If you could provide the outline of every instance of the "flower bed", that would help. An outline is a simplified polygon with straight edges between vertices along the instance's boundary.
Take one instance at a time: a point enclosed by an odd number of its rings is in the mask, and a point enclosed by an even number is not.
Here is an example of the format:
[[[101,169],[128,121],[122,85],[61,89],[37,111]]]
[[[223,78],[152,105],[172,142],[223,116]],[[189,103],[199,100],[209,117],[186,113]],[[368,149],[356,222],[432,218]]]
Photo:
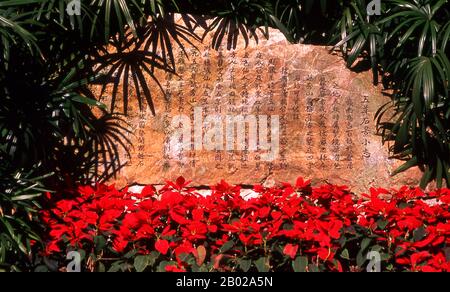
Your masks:
[[[204,197],[196,193],[182,177],[175,182],[168,182],[166,186],[157,192],[152,186],[145,187],[140,194],[133,194],[126,189],[121,191],[110,186],[100,185],[94,188],[87,186],[79,188],[76,194],[69,198],[65,195],[52,196],[53,207],[47,211],[42,212],[42,218],[48,227],[47,256],[59,262],[61,267],[66,264],[64,260],[68,251],[80,251],[83,256],[83,268],[88,271],[273,271],[365,271],[376,264],[366,258],[368,253],[379,255],[382,271],[450,271],[450,190],[446,189],[427,194],[418,189],[403,188],[393,193],[383,189],[372,189],[358,198],[343,186],[326,185],[312,188],[309,182],[299,178],[295,185],[285,184],[275,188],[253,187],[260,196],[247,200],[241,198],[241,188],[223,182],[212,188],[212,195]]]

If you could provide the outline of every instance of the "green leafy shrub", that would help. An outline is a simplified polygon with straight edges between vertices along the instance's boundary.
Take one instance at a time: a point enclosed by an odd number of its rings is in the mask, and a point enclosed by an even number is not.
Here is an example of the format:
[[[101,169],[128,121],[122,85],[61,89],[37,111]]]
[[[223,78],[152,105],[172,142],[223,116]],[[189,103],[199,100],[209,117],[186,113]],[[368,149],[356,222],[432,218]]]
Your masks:
[[[34,257],[33,250],[42,246],[39,231],[42,231],[40,223],[37,217],[40,206],[37,199],[46,191],[43,187],[41,181],[50,175],[38,177],[34,176],[32,172],[11,171],[5,160],[2,160],[2,165],[0,165],[0,267],[0,271],[12,271],[29,270],[34,264]]]

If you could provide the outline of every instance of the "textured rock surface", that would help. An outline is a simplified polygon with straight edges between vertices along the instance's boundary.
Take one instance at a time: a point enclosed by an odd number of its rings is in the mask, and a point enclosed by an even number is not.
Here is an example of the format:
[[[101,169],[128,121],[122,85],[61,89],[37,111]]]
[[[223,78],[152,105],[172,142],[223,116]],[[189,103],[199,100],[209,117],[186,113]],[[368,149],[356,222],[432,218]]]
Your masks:
[[[347,184],[356,192],[365,191],[371,186],[397,187],[401,185],[417,185],[420,177],[418,169],[393,177],[389,175],[401,162],[388,159],[388,150],[381,143],[381,137],[375,135],[374,115],[378,108],[389,100],[381,94],[381,89],[371,85],[371,73],[355,73],[347,69],[341,56],[330,54],[328,48],[308,45],[293,45],[288,43],[280,32],[272,30],[269,41],[261,37],[257,43],[253,40],[247,46],[241,37],[235,50],[222,49],[218,51],[211,49],[211,37],[207,37],[202,44],[197,44],[199,51],[187,47],[188,58],[179,50],[175,52],[178,76],[171,76],[163,72],[155,72],[167,93],[167,102],[161,93],[155,95],[156,116],[152,116],[151,112],[139,113],[137,102],[131,103],[128,120],[134,129],[134,136],[130,136],[133,143],[130,157],[123,156],[122,160],[129,160],[129,164],[119,173],[115,182],[119,184],[159,184],[182,175],[191,180],[195,186],[213,184],[221,179],[238,184],[270,184],[281,181],[293,181],[300,176],[313,179],[313,183]],[[261,126],[265,115],[270,121],[279,119],[279,152],[274,162],[261,159],[267,151],[249,149],[248,138],[246,139],[247,151],[226,151],[226,141],[222,143],[224,150],[194,149],[198,134],[194,119],[194,108],[201,108],[203,120],[209,114],[218,114],[224,122],[227,116],[232,117],[253,115]],[[192,149],[183,148],[187,142],[171,139],[178,130],[176,117],[190,120]],[[207,133],[209,128],[204,124],[202,134]],[[148,84],[155,85],[148,76]],[[274,137],[277,133],[271,132],[269,136]],[[131,80],[130,91],[134,93]],[[226,123],[222,132],[226,134]]]

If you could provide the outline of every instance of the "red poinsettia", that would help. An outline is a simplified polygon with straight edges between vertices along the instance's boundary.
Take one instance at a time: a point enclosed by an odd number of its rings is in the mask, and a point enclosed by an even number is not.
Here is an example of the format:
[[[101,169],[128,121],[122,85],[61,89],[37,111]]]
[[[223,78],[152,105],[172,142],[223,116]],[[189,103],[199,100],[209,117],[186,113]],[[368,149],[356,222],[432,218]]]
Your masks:
[[[288,244],[284,247],[283,253],[288,256],[292,259],[295,259],[298,251],[299,247],[298,245]]]
[[[296,269],[336,271],[365,270],[364,266],[355,268],[358,261],[354,257],[371,251],[373,246],[383,254],[383,266],[396,271],[449,271],[448,250],[450,246],[450,190],[441,190],[428,194],[418,189],[404,187],[397,191],[372,188],[370,194],[357,198],[347,187],[330,185],[312,187],[309,181],[298,179],[294,185],[286,183],[270,188],[255,186],[258,197],[244,198],[241,194],[241,187],[231,185],[223,181],[213,188],[211,196],[200,196],[183,177],[157,190],[152,186],[145,187],[140,194],[130,193],[128,189],[118,190],[113,186],[100,185],[80,187],[78,191],[66,196],[59,194],[48,196],[51,208],[42,212],[41,216],[48,229],[46,241],[46,255],[63,255],[68,250],[81,249],[93,254],[88,259],[117,258],[124,262],[132,255],[149,257],[143,261],[159,266],[151,269],[175,272],[197,270],[238,271],[242,270],[277,269],[284,271]],[[142,262],[140,257],[136,262],[127,263],[124,270]]]
[[[169,241],[160,239],[156,241],[155,245],[155,249],[162,254],[165,255],[168,253],[169,247]]]
[[[168,265],[165,267],[165,271],[167,272],[178,273],[182,272],[186,272],[187,271],[183,268],[181,268],[176,265]]]

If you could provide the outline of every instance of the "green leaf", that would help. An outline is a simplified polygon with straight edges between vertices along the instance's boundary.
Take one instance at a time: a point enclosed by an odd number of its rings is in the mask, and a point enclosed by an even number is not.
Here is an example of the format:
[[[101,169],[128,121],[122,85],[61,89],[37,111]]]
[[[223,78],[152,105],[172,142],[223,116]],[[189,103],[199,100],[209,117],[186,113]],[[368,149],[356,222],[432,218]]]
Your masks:
[[[426,237],[427,233],[426,228],[422,226],[413,231],[413,237],[415,242],[418,242],[422,240]]]
[[[357,255],[356,262],[357,260],[357,264],[359,267],[363,267],[364,264],[367,260],[366,255],[367,257],[367,253],[366,251],[370,244],[371,244],[372,240],[371,238],[364,238],[361,243],[360,249]]]
[[[145,255],[140,255],[136,257],[134,261],[134,268],[135,268],[137,272],[142,272],[147,268],[149,261],[149,256]]]
[[[106,244],[106,239],[102,236],[97,236],[95,237],[94,238],[94,242],[95,250],[98,254],[99,253],[105,248]]]
[[[262,257],[260,258],[254,262],[255,265],[259,273],[260,272],[268,272],[269,270],[269,268],[267,264],[267,259],[266,257]]]
[[[378,229],[383,230],[384,230],[389,223],[389,220],[381,220],[381,219],[377,221],[377,225]]]
[[[40,194],[32,194],[28,195],[24,195],[16,196],[11,198],[12,201],[20,201],[27,200],[39,197],[42,195]]]
[[[107,106],[104,104],[95,100],[82,96],[78,95],[72,98],[72,100],[76,102],[84,104],[98,107],[105,110],[107,109]]]
[[[363,268],[364,265],[367,260],[366,255],[360,252],[358,252],[356,259],[357,266]]]
[[[391,260],[393,256],[388,253],[380,253],[380,261],[385,262],[390,260],[390,258]]]
[[[391,175],[394,176],[407,170],[418,165],[418,161],[417,157],[414,157],[407,162],[394,171]]]
[[[156,262],[160,255],[159,252],[156,251],[152,251],[148,256],[148,264],[149,266],[153,266]]]
[[[105,265],[101,262],[98,263],[97,272],[102,273],[106,272],[106,270]]]
[[[46,273],[50,271],[49,270],[47,266],[45,265],[41,265],[37,266],[34,270],[34,272],[42,273]]]
[[[130,259],[134,257],[137,253],[137,250],[132,250],[130,251],[123,256],[125,259]]]
[[[375,245],[371,247],[370,251],[373,252],[381,252],[383,249],[383,247],[379,245]]]
[[[348,249],[344,249],[341,254],[341,256],[340,254],[341,258],[348,260],[350,260],[349,252]]]
[[[252,260],[248,259],[240,259],[239,258],[238,263],[243,272],[248,272],[250,269],[252,264]]]
[[[309,264],[308,266],[308,270],[311,272],[315,273],[320,272],[319,267],[317,265],[313,264]]]
[[[123,263],[123,261],[116,261],[118,262],[114,262],[108,271],[109,273],[113,273],[118,272],[121,270],[121,266]]]
[[[194,259],[193,261],[193,256],[189,253],[181,253],[178,257],[181,262],[188,263],[191,261],[193,264],[195,261]]]
[[[306,268],[308,267],[308,258],[304,256],[298,256],[292,263],[292,265],[294,272],[306,272]]]
[[[361,243],[360,251],[362,252],[366,251],[366,250],[369,246],[372,241],[372,239],[370,238],[364,238]]]
[[[225,253],[234,247],[234,243],[233,241],[229,241],[225,243],[220,249],[220,253]]]

